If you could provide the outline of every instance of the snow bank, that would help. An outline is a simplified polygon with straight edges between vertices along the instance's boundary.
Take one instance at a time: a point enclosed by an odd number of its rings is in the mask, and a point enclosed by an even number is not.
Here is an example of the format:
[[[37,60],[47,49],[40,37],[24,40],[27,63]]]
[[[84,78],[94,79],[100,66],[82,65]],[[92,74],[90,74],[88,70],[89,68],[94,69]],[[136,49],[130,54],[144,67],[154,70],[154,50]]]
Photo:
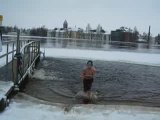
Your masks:
[[[26,100],[22,98],[24,100],[13,101],[7,109],[2,113],[0,115],[1,120],[54,120],[103,120],[154,120],[159,120],[160,116],[160,108],[142,107],[134,106],[114,105],[80,105],[74,106],[68,109],[61,106],[52,105],[48,105],[37,102],[32,102],[28,100]]]
[[[143,53],[128,52],[110,51],[106,51],[88,50],[84,50],[72,49],[54,48],[45,48],[45,55],[48,57],[64,58],[68,58],[85,59],[99,60],[110,61],[114,61],[130,63],[141,64],[145,65],[160,66],[160,56],[159,54]]]
[[[6,81],[0,81],[0,99],[4,97],[4,96],[11,87],[12,85],[13,87],[13,82],[9,81],[5,82]]]

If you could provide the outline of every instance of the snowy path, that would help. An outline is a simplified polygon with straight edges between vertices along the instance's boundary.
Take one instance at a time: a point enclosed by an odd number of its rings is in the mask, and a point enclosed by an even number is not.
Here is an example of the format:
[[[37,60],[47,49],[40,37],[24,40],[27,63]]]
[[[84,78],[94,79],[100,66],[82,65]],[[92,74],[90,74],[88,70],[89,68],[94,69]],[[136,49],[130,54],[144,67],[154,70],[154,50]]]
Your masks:
[[[56,105],[44,104],[37,99],[21,94],[13,100],[8,108],[7,108],[5,112],[1,113],[0,112],[0,116],[1,120],[51,120],[99,120],[147,120],[159,120],[160,116],[160,108],[144,107],[133,106],[115,105],[77,105],[67,109],[67,107]]]

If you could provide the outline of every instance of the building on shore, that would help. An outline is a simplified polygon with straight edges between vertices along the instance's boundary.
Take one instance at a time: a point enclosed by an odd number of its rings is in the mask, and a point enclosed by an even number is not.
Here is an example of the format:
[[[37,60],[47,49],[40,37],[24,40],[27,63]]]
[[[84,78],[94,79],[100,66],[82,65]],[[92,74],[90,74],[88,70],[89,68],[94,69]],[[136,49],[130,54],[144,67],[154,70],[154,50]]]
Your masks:
[[[110,36],[108,33],[107,35],[104,29],[103,31],[103,28],[99,25],[98,24],[97,29],[92,29],[89,23],[88,26],[87,24],[86,30],[82,29],[83,28],[78,28],[75,26],[74,28],[68,27],[68,22],[65,20],[63,24],[63,27],[61,28],[54,28],[54,30],[50,31],[49,36],[59,38],[74,39],[74,40],[78,39],[91,40],[99,41],[99,40],[104,42],[102,43],[106,43],[108,40],[109,42]]]
[[[128,31],[124,31],[120,29],[118,29],[114,31],[111,31],[111,36],[110,43],[136,43],[137,41],[137,37],[135,33]]]
[[[160,34],[158,34],[155,38],[155,44],[160,44]]]

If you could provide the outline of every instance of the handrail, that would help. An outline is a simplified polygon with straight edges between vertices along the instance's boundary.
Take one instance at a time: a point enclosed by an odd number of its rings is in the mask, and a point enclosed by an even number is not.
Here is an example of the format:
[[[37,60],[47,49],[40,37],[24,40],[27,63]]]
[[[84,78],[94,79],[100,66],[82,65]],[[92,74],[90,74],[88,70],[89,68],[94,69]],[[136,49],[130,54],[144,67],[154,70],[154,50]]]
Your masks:
[[[13,74],[14,78],[13,81],[15,85],[20,84],[23,79],[25,79],[26,76],[30,74],[35,66],[36,62],[40,57],[40,41],[29,41],[31,42],[27,41],[29,42],[25,44],[21,47],[20,52],[21,53],[16,53],[15,58],[14,56],[14,61]]]
[[[6,57],[6,63],[2,68],[2,72],[4,72],[0,74],[2,74],[1,80],[11,81],[12,80],[14,84],[8,91],[4,96],[5,97],[0,98],[0,101],[3,100],[5,101],[2,103],[1,101],[0,105],[0,107],[3,103],[5,107],[7,102],[8,105],[8,99],[19,89],[20,91],[26,80],[27,76],[29,76],[36,64],[39,62],[40,58],[40,41],[31,41],[30,43],[30,40],[19,40],[19,35],[17,35],[17,41],[16,39],[14,40],[11,38],[13,40],[9,41],[3,41],[4,49],[5,47],[3,54],[0,56],[0,60],[5,60],[1,58]],[[9,55],[12,53],[12,56]],[[12,50],[9,49],[12,48]],[[17,52],[16,53],[16,54],[13,53]],[[7,40],[9,40],[8,38]],[[11,60],[10,58],[11,56]]]
[[[8,41],[2,41],[2,43],[13,43],[17,41],[15,40],[12,40]]]
[[[97,40],[95,39],[89,39],[77,38],[73,38],[59,37],[49,37],[35,36],[20,36],[20,38],[34,39],[57,39],[70,40]],[[16,38],[16,35],[2,35],[5,37],[11,37]],[[107,35],[108,35],[108,34],[107,33]]]
[[[21,48],[20,53],[22,53],[25,48],[29,45],[33,43],[35,41],[31,41],[33,42],[30,42],[26,44]]]
[[[0,58],[2,58],[8,55],[10,55],[10,54],[15,52],[17,50],[12,50],[14,51],[11,51],[7,53],[0,56]]]

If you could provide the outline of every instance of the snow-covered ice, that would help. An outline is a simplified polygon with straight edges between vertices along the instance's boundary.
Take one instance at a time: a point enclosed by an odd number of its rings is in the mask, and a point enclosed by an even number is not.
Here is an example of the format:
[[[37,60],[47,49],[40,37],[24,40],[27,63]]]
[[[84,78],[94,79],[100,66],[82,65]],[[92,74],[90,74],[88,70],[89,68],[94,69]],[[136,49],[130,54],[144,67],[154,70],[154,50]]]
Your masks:
[[[89,50],[83,50],[73,49],[55,48],[45,48],[45,56],[49,57],[64,58],[68,58],[85,59],[99,60],[110,61],[114,61],[130,63],[141,64],[145,65],[160,66],[160,56],[159,54],[151,53],[145,53],[127,52],[111,51],[107,51]],[[43,48],[42,51],[44,51]]]
[[[32,100],[32,99],[27,97],[26,99],[22,94],[18,100],[13,100],[7,109],[2,113],[0,113],[0,119],[3,120],[54,120],[103,120],[159,120],[160,116],[160,108],[144,107],[137,106],[117,105],[91,105],[93,104],[87,105],[77,105],[69,107],[65,107],[62,105],[45,104],[37,99]]]
[[[6,81],[8,82],[4,81],[0,81],[0,99],[4,97],[7,92],[11,87],[12,85],[13,87],[13,82],[11,81]]]

